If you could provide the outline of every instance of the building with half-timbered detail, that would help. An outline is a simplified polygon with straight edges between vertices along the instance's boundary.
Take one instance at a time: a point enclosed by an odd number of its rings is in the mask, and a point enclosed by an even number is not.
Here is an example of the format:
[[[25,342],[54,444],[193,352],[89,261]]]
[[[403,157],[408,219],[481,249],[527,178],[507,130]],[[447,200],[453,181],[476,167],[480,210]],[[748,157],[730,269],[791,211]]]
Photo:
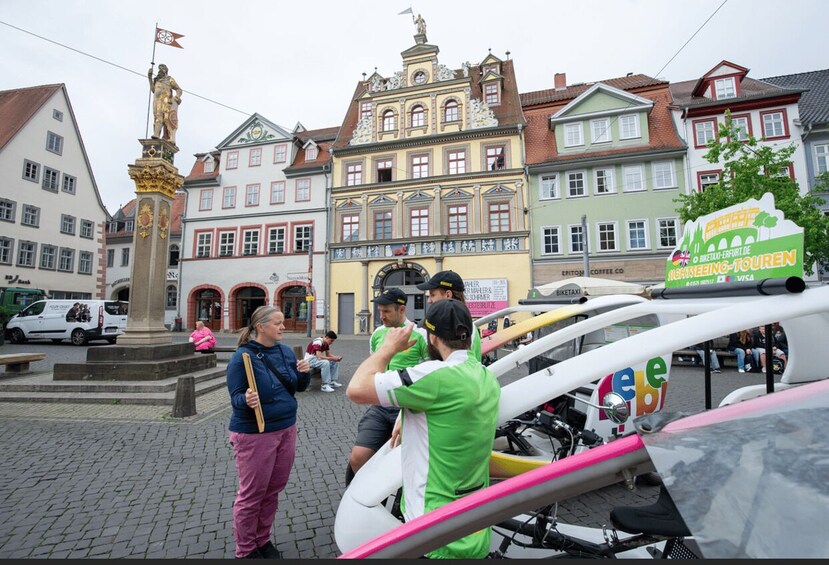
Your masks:
[[[342,334],[369,333],[380,323],[372,299],[386,288],[399,287],[409,296],[407,316],[414,321],[424,318],[424,293],[414,286],[441,270],[455,270],[467,283],[467,299],[473,314],[479,316],[526,296],[530,285],[526,183],[523,171],[523,117],[512,61],[489,54],[473,65],[467,61],[454,70],[438,60],[439,47],[428,43],[425,33],[415,34],[415,45],[402,52],[402,68],[388,76],[375,73],[359,81],[333,149],[331,238],[329,242],[331,327]]]

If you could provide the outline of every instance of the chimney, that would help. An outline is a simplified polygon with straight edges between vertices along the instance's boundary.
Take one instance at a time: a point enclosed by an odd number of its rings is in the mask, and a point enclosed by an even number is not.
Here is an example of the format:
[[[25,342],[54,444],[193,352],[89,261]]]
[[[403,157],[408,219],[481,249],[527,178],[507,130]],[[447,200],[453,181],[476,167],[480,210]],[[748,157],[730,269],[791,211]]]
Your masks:
[[[560,90],[565,89],[567,85],[566,82],[566,73],[555,73],[554,78],[554,85],[556,90]]]

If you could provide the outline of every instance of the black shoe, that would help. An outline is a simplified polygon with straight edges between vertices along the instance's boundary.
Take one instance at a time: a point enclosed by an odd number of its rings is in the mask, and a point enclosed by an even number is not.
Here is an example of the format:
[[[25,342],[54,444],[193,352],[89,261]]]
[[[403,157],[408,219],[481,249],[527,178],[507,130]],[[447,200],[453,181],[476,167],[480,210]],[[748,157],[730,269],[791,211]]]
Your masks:
[[[268,559],[281,559],[281,555],[270,540],[266,544],[258,548],[258,550],[263,558]]]
[[[258,547],[249,553],[243,557],[239,558],[237,556],[237,559],[259,559],[264,558]]]

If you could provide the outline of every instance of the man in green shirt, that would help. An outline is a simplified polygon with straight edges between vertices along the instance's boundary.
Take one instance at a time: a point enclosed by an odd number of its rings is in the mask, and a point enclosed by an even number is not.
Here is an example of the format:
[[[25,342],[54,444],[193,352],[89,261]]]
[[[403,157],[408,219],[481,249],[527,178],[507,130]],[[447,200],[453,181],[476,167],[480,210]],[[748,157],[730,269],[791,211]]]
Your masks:
[[[388,329],[382,346],[358,367],[348,386],[347,395],[353,402],[402,408],[401,452],[403,483],[403,516],[408,521],[489,485],[489,463],[497,422],[500,387],[494,374],[468,352],[474,325],[466,305],[454,299],[445,299],[432,304],[423,323],[427,332],[430,361],[406,369],[387,370],[388,363],[396,354],[412,346],[414,325]],[[429,553],[429,558],[483,558],[489,553],[491,530],[485,528]]]
[[[454,298],[465,304],[465,285],[463,280],[456,272],[449,270],[436,272],[429,280],[417,285],[417,288],[427,292],[427,304],[432,304],[440,300],[448,298]],[[473,333],[470,351],[479,361],[482,357],[481,350],[481,339],[480,332],[477,327]]]

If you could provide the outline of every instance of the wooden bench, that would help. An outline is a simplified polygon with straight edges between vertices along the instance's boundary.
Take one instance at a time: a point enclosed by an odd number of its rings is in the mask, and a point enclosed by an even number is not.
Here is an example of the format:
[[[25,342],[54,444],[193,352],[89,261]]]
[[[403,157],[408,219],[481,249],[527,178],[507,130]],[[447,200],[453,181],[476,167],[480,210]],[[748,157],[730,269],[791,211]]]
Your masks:
[[[30,363],[43,360],[47,357],[45,353],[21,353],[19,354],[8,354],[0,355],[0,365],[6,365],[5,372],[7,374],[22,374],[30,372]]]

